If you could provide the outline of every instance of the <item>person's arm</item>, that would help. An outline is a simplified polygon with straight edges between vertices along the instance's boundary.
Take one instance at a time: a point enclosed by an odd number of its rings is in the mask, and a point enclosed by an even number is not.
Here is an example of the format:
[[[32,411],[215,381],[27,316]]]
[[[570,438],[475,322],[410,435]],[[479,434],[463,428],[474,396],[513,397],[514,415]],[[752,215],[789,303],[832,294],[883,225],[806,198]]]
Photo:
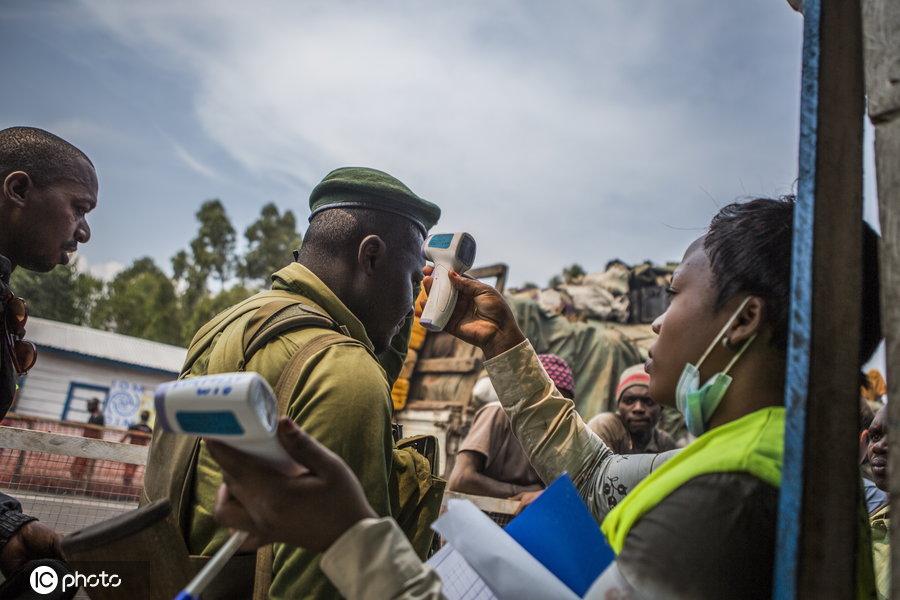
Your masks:
[[[671,457],[672,453],[622,456],[614,454],[588,426],[577,412],[573,402],[560,394],[544,370],[530,342],[524,341],[500,355],[485,362],[485,367],[491,378],[502,405],[509,416],[514,432],[528,455],[531,463],[543,481],[548,484],[564,473],[568,473],[597,520],[601,521],[614,506],[649,473]]]
[[[501,447],[510,437],[511,430],[508,418],[500,405],[495,403],[484,406],[476,412],[468,433],[460,445],[453,470],[448,481],[448,490],[470,494],[502,498],[510,498],[527,491],[542,489],[540,485],[527,486],[519,485],[493,478],[485,474],[487,467],[504,459],[500,455]]]
[[[586,422],[588,426],[615,454],[628,454],[632,449],[632,444],[630,436],[621,419],[614,413],[607,412],[596,415]]]
[[[458,292],[457,303],[445,331],[481,349],[486,359],[485,366],[501,402],[508,414],[515,434],[542,480],[549,483],[564,472],[568,472],[597,520],[601,521],[613,506],[644,477],[673,454],[617,456],[587,426],[575,409],[574,403],[560,394],[541,365],[534,350],[519,329],[512,312],[500,293],[493,287],[451,272],[451,281]],[[429,275],[424,282],[426,289],[430,289],[432,281]]]
[[[207,442],[209,451],[223,469],[224,481],[217,498],[215,516],[222,525],[249,532],[257,544],[279,541],[318,552],[323,550],[320,567],[342,595],[350,599],[436,600],[443,598],[441,581],[434,571],[420,560],[395,521],[390,518],[379,518],[368,503],[355,475],[340,458],[286,418],[278,424],[278,438],[290,456],[309,470],[299,476],[289,477],[271,470],[263,463],[223,444]]]
[[[498,498],[511,498],[521,493],[541,489],[540,485],[524,486],[497,480],[484,474],[485,456],[477,451],[461,450],[457,455],[455,465],[448,481],[448,490],[469,494],[487,496]]]
[[[322,556],[320,567],[345,598],[364,600],[435,600],[444,599],[442,581],[438,575],[418,558],[412,546],[399,526],[392,518],[363,519],[342,535]]]
[[[0,493],[0,570],[6,577],[31,560],[45,558],[61,558],[60,536],[50,528],[38,522],[36,518],[25,514],[21,510],[21,504],[13,497]]]

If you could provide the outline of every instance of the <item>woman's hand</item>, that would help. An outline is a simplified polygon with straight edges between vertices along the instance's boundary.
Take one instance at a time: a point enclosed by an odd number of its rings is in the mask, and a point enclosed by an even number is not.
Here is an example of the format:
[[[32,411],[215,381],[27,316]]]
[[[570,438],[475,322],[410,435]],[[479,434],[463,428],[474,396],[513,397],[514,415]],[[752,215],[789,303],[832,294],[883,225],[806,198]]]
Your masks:
[[[479,281],[461,276],[451,270],[450,281],[459,294],[453,313],[444,330],[454,336],[481,349],[486,359],[490,359],[510,349],[525,340],[505,299],[495,288]],[[431,267],[425,267],[426,276],[423,282],[426,291],[430,291],[433,281]]]
[[[368,503],[361,486],[355,475],[341,459],[286,418],[281,418],[277,433],[279,441],[293,459],[309,470],[297,476],[287,476],[273,469],[263,462],[221,443],[206,440],[209,451],[222,468],[224,480],[216,500],[215,517],[223,525],[250,533],[251,547],[273,542],[282,542],[320,552],[325,551],[344,533],[361,520],[378,516]]]

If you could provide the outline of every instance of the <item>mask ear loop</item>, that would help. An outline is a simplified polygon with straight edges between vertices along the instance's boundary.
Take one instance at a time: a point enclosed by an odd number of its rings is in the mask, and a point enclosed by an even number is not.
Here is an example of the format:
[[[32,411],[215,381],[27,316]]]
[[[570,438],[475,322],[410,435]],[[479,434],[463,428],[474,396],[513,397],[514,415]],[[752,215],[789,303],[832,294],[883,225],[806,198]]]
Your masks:
[[[718,334],[714,339],[713,343],[709,346],[696,365],[698,370],[709,356],[720,340],[724,337],[736,318],[749,302],[750,298],[748,295],[726,323]],[[729,368],[730,369],[746,348],[752,338],[739,352],[729,365],[725,372],[726,374]]]
[[[756,339],[757,335],[755,332],[744,344],[741,348],[735,355],[723,371],[723,374],[728,374],[731,369],[736,363],[747,349],[748,349],[752,342]]]

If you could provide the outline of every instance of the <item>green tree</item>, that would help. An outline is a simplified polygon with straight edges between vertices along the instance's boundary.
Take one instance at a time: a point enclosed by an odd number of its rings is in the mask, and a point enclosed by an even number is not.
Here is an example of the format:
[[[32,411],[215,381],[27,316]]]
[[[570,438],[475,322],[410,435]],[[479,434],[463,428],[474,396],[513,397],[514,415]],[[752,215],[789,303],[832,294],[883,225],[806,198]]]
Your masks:
[[[124,334],[165,343],[182,344],[182,321],[178,299],[173,283],[151,258],[145,257],[136,260],[108,283],[105,296],[99,304],[93,318],[94,326]]]
[[[190,244],[194,270],[193,277],[194,281],[189,283],[199,284],[201,280],[204,287],[210,274],[214,274],[218,279],[223,291],[226,282],[232,275],[237,261],[235,256],[236,232],[222,204],[217,198],[203,203],[195,215],[200,225],[197,236]]]
[[[253,295],[258,290],[237,285],[215,295],[207,294],[198,300],[191,311],[186,313],[182,330],[181,344],[187,346],[197,331],[215,315]]]
[[[173,278],[176,282],[180,282],[187,277],[189,271],[192,265],[188,253],[182,249],[173,256],[171,260],[173,271]]]
[[[244,235],[248,243],[248,248],[238,272],[242,278],[266,282],[271,274],[285,266],[290,260],[291,252],[300,246],[302,239],[296,228],[296,220],[294,214],[288,209],[282,216],[274,203],[269,203],[262,207],[259,219],[247,228]]]
[[[554,289],[563,284],[563,278],[559,275],[555,275],[548,281],[548,288]]]
[[[10,283],[11,289],[27,302],[29,315],[77,325],[85,325],[90,323],[91,316],[101,295],[104,282],[88,273],[81,272],[73,265],[59,266],[47,273],[39,273],[19,268],[13,272]]]
[[[173,271],[173,281],[176,287],[176,291],[179,295],[179,300],[183,314],[189,314],[201,299],[208,295],[207,282],[209,273],[200,267],[193,261],[185,250],[181,250],[170,259]]]

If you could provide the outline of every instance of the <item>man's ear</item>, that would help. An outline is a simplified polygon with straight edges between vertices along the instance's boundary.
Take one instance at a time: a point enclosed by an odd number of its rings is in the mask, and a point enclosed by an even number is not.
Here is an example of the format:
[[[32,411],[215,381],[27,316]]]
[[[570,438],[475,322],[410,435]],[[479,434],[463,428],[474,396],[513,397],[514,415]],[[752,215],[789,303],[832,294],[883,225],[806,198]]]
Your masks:
[[[740,313],[738,315],[727,334],[727,339],[732,347],[739,345],[753,336],[761,333],[764,323],[765,301],[761,298],[757,296],[750,296]]]
[[[33,182],[28,174],[22,171],[14,171],[6,176],[3,182],[3,201],[18,207],[23,207],[26,202],[26,197],[28,193],[34,186]]]
[[[378,235],[367,235],[360,243],[358,250],[358,263],[361,269],[367,274],[372,275],[377,271],[382,261],[386,259],[386,252],[387,250],[385,242]]]

